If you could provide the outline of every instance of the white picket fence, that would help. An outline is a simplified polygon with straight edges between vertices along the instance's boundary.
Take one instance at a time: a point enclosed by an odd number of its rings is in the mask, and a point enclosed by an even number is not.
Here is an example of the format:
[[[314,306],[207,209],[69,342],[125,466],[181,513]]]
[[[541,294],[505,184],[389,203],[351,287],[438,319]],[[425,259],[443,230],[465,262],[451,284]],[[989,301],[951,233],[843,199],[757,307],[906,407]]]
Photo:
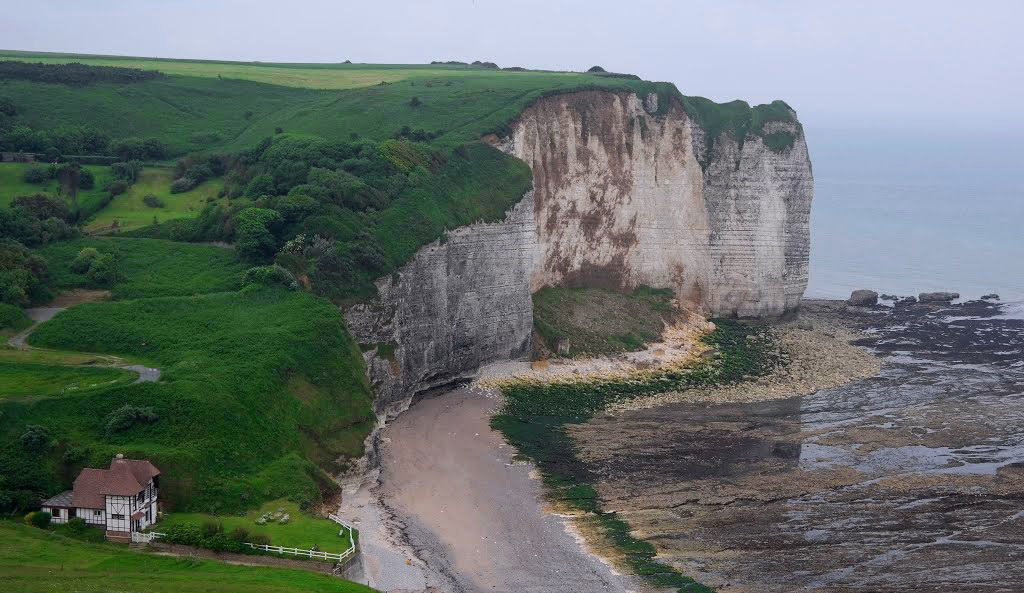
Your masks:
[[[254,549],[283,554],[335,561],[340,562],[355,553],[356,547],[353,534],[354,530],[351,526],[345,523],[333,513],[328,515],[330,519],[348,530],[349,547],[341,553],[332,553],[315,550],[247,543],[244,544]],[[149,543],[166,535],[158,532],[131,532],[131,542],[136,543]],[[339,535],[343,534],[344,530],[340,530]]]
[[[135,532],[134,530],[131,534],[131,539],[132,543],[149,543],[158,538],[165,536],[165,533],[151,532]]]

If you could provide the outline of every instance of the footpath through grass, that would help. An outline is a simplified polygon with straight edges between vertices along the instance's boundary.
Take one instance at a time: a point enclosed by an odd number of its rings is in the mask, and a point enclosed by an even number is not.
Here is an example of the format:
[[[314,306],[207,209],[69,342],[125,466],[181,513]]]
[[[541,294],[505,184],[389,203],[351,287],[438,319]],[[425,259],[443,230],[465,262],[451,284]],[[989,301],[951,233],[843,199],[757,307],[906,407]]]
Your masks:
[[[252,535],[264,535],[270,538],[270,545],[308,549],[316,546],[318,550],[331,553],[341,553],[348,549],[349,545],[348,531],[333,521],[307,514],[297,504],[283,499],[267,502],[258,509],[250,511],[243,516],[215,515],[200,513],[169,513],[152,529],[159,532],[178,525],[193,525],[200,526],[210,522],[222,524],[224,533],[228,533],[237,528],[244,528]],[[280,511],[288,515],[289,519],[285,524],[273,516]],[[260,525],[259,518],[270,515],[271,519]]]
[[[72,591],[79,593],[183,593],[371,593],[373,589],[331,576],[292,569],[233,565],[215,561],[161,556],[132,551],[112,544],[93,544],[71,540],[54,533],[0,520],[0,579],[4,591],[23,593],[50,593]]]
[[[575,444],[565,430],[567,424],[582,424],[612,403],[646,395],[707,385],[737,382],[749,377],[765,374],[780,363],[777,349],[764,327],[727,320],[716,320],[717,329],[705,337],[705,342],[717,350],[717,356],[703,359],[686,366],[641,372],[627,378],[584,380],[563,380],[546,383],[530,381],[511,382],[501,387],[505,398],[504,408],[490,422],[524,457],[533,461],[541,471],[550,496],[571,508],[588,514],[621,553],[627,565],[621,568],[646,577],[654,586],[700,593],[711,590],[656,559],[656,549],[650,543],[632,538],[628,524],[612,513],[603,512],[595,487],[599,478],[577,456]]]
[[[30,397],[72,396],[93,389],[132,383],[137,378],[137,373],[115,368],[98,368],[31,364],[7,362],[0,360],[0,400]]]

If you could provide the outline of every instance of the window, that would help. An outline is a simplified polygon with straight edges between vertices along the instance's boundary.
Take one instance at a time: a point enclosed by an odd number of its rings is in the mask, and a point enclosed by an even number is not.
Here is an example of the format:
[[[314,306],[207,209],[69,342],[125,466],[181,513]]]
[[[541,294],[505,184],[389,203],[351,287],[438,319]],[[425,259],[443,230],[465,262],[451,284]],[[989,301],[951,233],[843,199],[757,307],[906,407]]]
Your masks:
[[[136,499],[139,503],[143,502],[144,500],[145,495],[145,491],[143,490],[138,493]]]
[[[125,516],[122,514],[115,513],[111,515],[111,518],[115,520],[124,520]]]
[[[61,514],[60,509],[54,508],[55,509],[50,509],[51,515],[56,518],[59,518]]]
[[[103,512],[104,511],[98,510],[94,510],[94,517],[97,517],[102,516]]]

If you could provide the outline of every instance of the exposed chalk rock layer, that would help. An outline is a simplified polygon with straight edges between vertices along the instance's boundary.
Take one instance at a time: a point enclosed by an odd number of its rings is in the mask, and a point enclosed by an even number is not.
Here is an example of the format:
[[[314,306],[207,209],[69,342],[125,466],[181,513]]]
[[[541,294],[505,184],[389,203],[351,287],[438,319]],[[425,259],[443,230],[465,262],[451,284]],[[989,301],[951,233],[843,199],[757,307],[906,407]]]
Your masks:
[[[627,290],[643,285],[672,288],[686,305],[719,316],[772,316],[796,308],[806,286],[809,249],[809,218],[813,187],[810,164],[801,128],[795,122],[768,122],[760,135],[748,134],[741,143],[725,132],[711,140],[675,98],[658,113],[658,96],[639,97],[628,92],[586,91],[546,97],[535,102],[513,123],[508,137],[490,139],[497,147],[525,161],[533,170],[534,188],[501,222],[463,227],[450,233],[447,242],[426,246],[394,276],[378,280],[379,295],[372,304],[354,306],[345,314],[350,330],[363,345],[385,344],[366,351],[369,373],[376,390],[378,412],[386,415],[400,412],[417,392],[473,375],[481,364],[525,355],[529,351],[532,326],[531,293],[546,285],[595,285]],[[792,145],[770,148],[762,136],[791,133]]]

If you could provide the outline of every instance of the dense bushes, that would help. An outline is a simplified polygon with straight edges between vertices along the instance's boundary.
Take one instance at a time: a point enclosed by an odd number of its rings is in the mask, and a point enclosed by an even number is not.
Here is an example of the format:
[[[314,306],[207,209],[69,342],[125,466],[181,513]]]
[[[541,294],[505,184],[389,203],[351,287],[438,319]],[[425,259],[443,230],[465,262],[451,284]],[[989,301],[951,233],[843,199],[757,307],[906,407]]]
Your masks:
[[[70,265],[70,270],[75,273],[85,275],[91,282],[93,286],[108,287],[123,278],[117,255],[113,253],[101,253],[96,248],[87,247],[80,250]]]
[[[127,404],[112,412],[107,418],[106,427],[106,434],[111,435],[125,432],[129,430],[137,424],[150,424],[157,421],[159,417],[152,407],[144,407]]]
[[[118,157],[125,161],[140,160],[151,160],[166,158],[166,148],[162,141],[156,138],[147,138],[129,137],[112,141],[109,146],[109,153]]]
[[[102,82],[130,83],[156,79],[166,77],[163,73],[153,70],[120,67],[87,65],[75,62],[63,64],[34,63],[12,60],[0,61],[0,79],[20,79],[51,83],[60,83],[75,86],[79,86]]]
[[[153,208],[164,208],[166,204],[164,201],[154,194],[151,193],[146,195],[143,199],[143,203],[148,207]]]
[[[28,525],[45,530],[50,525],[52,518],[51,514],[46,511],[38,511],[36,512],[31,512],[25,515],[24,522]]]
[[[240,540],[224,533],[222,525],[215,523],[205,523],[201,526],[190,524],[179,524],[166,527],[163,532],[165,534],[161,541],[169,543],[205,548],[218,552],[249,553],[254,551],[251,547],[247,546],[244,539]]]
[[[0,303],[19,306],[35,304],[48,300],[51,295],[47,284],[48,270],[46,261],[41,257],[32,253],[19,242],[9,239],[0,239]],[[5,210],[0,210],[0,230],[2,230],[2,215]]]
[[[265,286],[280,285],[293,290],[298,289],[298,284],[294,276],[287,269],[275,263],[275,265],[254,267],[246,271],[242,282],[243,286],[254,285]]]
[[[18,331],[26,328],[30,326],[32,322],[19,307],[8,303],[0,302],[0,330],[11,330]]]
[[[142,171],[143,167],[142,163],[137,160],[132,160],[125,162],[118,162],[111,164],[110,168],[112,174],[115,179],[123,181],[129,184],[134,184],[138,179]]]
[[[0,149],[10,151],[41,153],[46,153],[46,159],[51,162],[59,155],[85,155],[106,154],[110,139],[97,129],[87,125],[62,125],[48,131],[33,128],[24,124],[15,124],[5,130],[0,125]]]

